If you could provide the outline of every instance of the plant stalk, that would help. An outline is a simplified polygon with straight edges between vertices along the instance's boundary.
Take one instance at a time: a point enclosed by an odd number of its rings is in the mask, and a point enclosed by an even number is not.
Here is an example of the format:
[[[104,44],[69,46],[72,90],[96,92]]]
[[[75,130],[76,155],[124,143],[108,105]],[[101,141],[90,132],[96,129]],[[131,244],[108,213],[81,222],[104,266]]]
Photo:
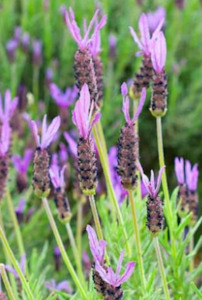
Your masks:
[[[77,287],[79,292],[84,300],[88,300],[88,296],[81,283],[70,261],[65,249],[59,233],[54,219],[51,212],[48,202],[46,198],[43,198],[42,200],[44,208],[48,217],[51,227],[55,237],[56,241],[61,253],[63,259],[66,265],[68,270],[71,275],[74,282]]]
[[[82,200],[78,203],[77,220],[77,225],[76,240],[78,252],[80,262],[82,259],[82,240],[81,242],[82,234],[82,223],[83,209],[83,205]]]
[[[189,249],[189,253],[191,253],[193,251],[194,247],[194,236],[192,236],[190,240]],[[194,268],[194,257],[192,257],[190,262],[189,271],[192,272],[193,272]]]
[[[170,300],[169,292],[167,282],[165,273],[164,269],[163,262],[160,249],[158,238],[158,236],[157,236],[153,238],[155,247],[155,249],[157,257],[159,269],[161,276],[163,284],[164,289],[165,297],[166,300]]]
[[[11,249],[4,233],[2,227],[0,227],[0,237],[10,259],[22,283],[22,285],[26,292],[29,300],[33,300],[35,299],[29,286],[29,284],[25,277],[24,276],[19,266]]]
[[[146,289],[146,284],[144,268],[142,254],[140,237],[139,228],[137,220],[137,216],[135,208],[134,200],[132,192],[132,190],[130,190],[128,191],[129,195],[130,207],[131,207],[133,223],[134,227],[135,239],[136,246],[137,248],[137,256],[139,272],[142,285],[144,293],[145,293]]]
[[[90,204],[92,212],[95,225],[97,234],[99,239],[99,240],[103,240],[103,236],[100,222],[95,202],[94,197],[93,195],[89,195],[88,197]]]
[[[10,300],[16,300],[15,296],[14,295],[10,284],[6,273],[5,268],[3,264],[0,264],[0,273],[2,278],[7,292]]]

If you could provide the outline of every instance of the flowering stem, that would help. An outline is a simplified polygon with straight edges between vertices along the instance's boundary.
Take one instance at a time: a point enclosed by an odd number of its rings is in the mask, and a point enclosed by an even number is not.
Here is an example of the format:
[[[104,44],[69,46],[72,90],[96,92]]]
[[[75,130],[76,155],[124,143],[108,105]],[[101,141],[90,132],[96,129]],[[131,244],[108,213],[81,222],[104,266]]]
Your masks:
[[[10,193],[7,187],[6,189],[6,195],[8,207],[9,211],[13,224],[17,240],[19,251],[21,256],[26,253],[25,252],[23,241],[21,234],[20,228],[19,225],[14,209],[13,204]]]
[[[164,291],[165,295],[165,299],[168,300],[170,299],[169,292],[168,288],[167,283],[166,277],[164,269],[163,262],[160,249],[159,244],[158,238],[157,236],[153,238],[154,240],[155,249],[158,261],[159,269],[163,283]]]
[[[10,284],[6,273],[5,268],[3,264],[0,264],[0,273],[2,278],[7,292],[10,300],[14,300],[16,299],[14,295]]]
[[[115,209],[116,213],[116,215],[121,226],[123,231],[123,235],[125,240],[126,249],[129,257],[131,254],[131,252],[130,247],[128,242],[128,238],[124,224],[123,218],[120,210],[112,184],[110,175],[109,171],[108,162],[108,158],[106,157],[104,157],[104,155],[100,141],[96,125],[94,129],[93,127],[93,133],[96,143],[98,149],[99,155],[103,170],[107,187],[109,195],[110,195],[110,200],[112,201],[112,205]],[[113,210],[112,213],[113,215]]]
[[[77,225],[76,240],[78,252],[80,262],[81,261],[82,255],[82,245],[81,241],[82,233],[82,225],[83,209],[83,205],[82,200],[78,203],[77,220]]]
[[[47,215],[53,232],[58,246],[60,250],[62,257],[66,265],[68,270],[71,275],[73,280],[79,291],[81,295],[84,300],[88,300],[88,297],[86,292],[81,284],[81,283],[70,261],[65,249],[59,233],[55,222],[50,209],[48,202],[46,198],[43,198],[42,201],[43,201],[43,205]]]
[[[28,282],[25,278],[19,266],[11,249],[9,245],[5,235],[3,231],[2,227],[0,227],[0,237],[10,259],[22,283],[23,287],[25,290],[27,294],[29,300],[33,300],[35,299],[32,293]]]
[[[68,234],[69,238],[73,253],[77,268],[78,275],[80,280],[84,282],[83,272],[82,271],[81,262],[77,247],[76,246],[75,240],[73,235],[71,227],[69,221],[67,224],[66,222],[66,227]]]
[[[189,253],[191,253],[193,251],[194,247],[194,237],[192,236],[190,240],[189,249]],[[189,270],[191,273],[194,269],[194,257],[192,257],[190,263]]]
[[[103,236],[100,222],[99,217],[97,211],[95,202],[94,197],[93,195],[89,195],[88,197],[90,204],[92,212],[95,225],[97,233],[99,240],[103,240]]]
[[[146,284],[144,268],[143,263],[142,254],[140,237],[138,225],[136,212],[135,207],[132,190],[130,190],[128,191],[129,195],[130,207],[131,207],[133,223],[134,227],[135,237],[135,241],[137,249],[137,255],[138,265],[140,277],[144,292],[146,291]]]

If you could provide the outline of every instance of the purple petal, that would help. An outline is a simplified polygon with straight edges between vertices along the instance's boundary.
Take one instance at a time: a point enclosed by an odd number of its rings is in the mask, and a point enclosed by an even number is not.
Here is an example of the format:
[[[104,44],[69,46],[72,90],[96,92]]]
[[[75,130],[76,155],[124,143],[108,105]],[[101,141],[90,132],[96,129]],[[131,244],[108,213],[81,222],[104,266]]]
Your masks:
[[[35,139],[37,146],[40,146],[40,138],[39,138],[37,125],[35,121],[31,121],[32,131],[35,138]]]
[[[136,121],[138,118],[143,108],[145,102],[146,96],[146,88],[143,88],[141,94],[141,96],[137,110],[132,120],[133,123],[136,122]]]
[[[160,188],[162,177],[162,175],[165,169],[165,166],[164,166],[160,169],[159,174],[157,180],[157,185],[155,190],[155,194],[156,196]]]
[[[69,144],[70,150],[74,157],[78,156],[77,155],[77,145],[73,138],[72,138],[68,132],[64,132],[64,136],[68,144]]]
[[[54,118],[51,123],[46,130],[45,132],[42,126],[42,138],[41,147],[43,148],[47,148],[53,140],[56,134],[59,129],[60,125],[60,117],[58,116]],[[45,120],[46,120],[46,115],[45,118],[44,116]]]
[[[154,68],[157,73],[161,73],[163,70],[165,65],[166,59],[166,41],[164,35],[162,31],[161,31],[156,35],[156,39],[152,41],[151,52],[151,57],[152,63]]]
[[[10,144],[10,139],[11,129],[10,127],[7,119],[6,118],[3,122],[1,129],[0,144],[0,152],[2,156],[3,154],[3,156],[8,152]]]
[[[149,55],[150,53],[150,36],[148,24],[147,18],[145,14],[144,13],[140,16],[139,23],[139,27],[141,35],[141,41],[143,45],[143,50],[146,55]]]
[[[19,278],[18,274],[14,268],[8,265],[5,265],[5,269],[9,272],[13,274],[15,278]]]
[[[62,290],[67,292],[68,294],[72,294],[73,291],[71,287],[70,286],[69,282],[67,281],[63,281],[59,283],[56,285],[56,290],[62,291]]]
[[[185,181],[184,176],[184,159],[182,158],[177,158],[176,156],[175,161],[175,171],[177,179],[179,184],[184,184]]]
[[[129,25],[129,29],[132,36],[135,42],[135,44],[136,42],[140,50],[143,50],[143,48],[142,44],[137,35],[133,28],[130,26]]]
[[[129,97],[123,97],[122,111],[123,111],[125,119],[128,124],[132,123],[131,122],[129,111],[130,102]]]
[[[88,235],[89,243],[91,252],[93,256],[95,262],[98,261],[101,263],[103,262],[104,257],[105,253],[106,243],[104,240],[99,242],[97,238],[96,234],[93,228],[89,225],[88,224],[86,228]]]
[[[102,113],[96,113],[94,116],[92,121],[91,122],[89,129],[89,133],[90,133],[93,127],[100,119],[102,115],[100,114]]]
[[[82,46],[85,47],[88,41],[88,37],[93,25],[95,22],[97,18],[97,16],[99,12],[99,10],[96,10],[96,11],[93,17],[90,22],[86,32],[83,40],[82,41]]]
[[[23,274],[25,274],[26,259],[26,255],[24,253],[21,257],[20,266],[20,268]]]
[[[121,269],[123,259],[124,255],[124,251],[121,251],[121,253],[117,264],[116,275],[117,276],[119,276]]]
[[[118,286],[125,282],[129,279],[132,274],[134,270],[135,264],[135,262],[131,262],[127,263],[125,272],[124,273],[118,280],[116,284],[116,286]]]
[[[128,93],[128,88],[126,83],[124,81],[121,86],[121,92],[122,96],[126,96]]]

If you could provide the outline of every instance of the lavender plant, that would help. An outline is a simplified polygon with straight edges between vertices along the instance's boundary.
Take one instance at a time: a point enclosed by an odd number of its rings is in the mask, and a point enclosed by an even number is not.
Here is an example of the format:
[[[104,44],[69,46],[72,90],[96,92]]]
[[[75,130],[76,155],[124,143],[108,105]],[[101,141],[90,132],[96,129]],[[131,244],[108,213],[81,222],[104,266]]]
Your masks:
[[[181,145],[168,155],[167,148],[169,144],[169,125],[174,116],[175,102],[183,88],[177,84],[188,75],[190,83],[184,79],[186,92],[196,94],[197,89],[191,67],[197,59],[192,57],[187,49],[198,49],[190,38],[191,46],[184,49],[187,61],[184,66],[176,61],[180,37],[184,30],[184,18],[193,24],[189,14],[194,11],[197,19],[199,9],[195,1],[188,3],[177,1],[153,11],[154,6],[145,1],[129,1],[127,5],[123,2],[105,1],[96,5],[88,0],[86,4],[92,17],[89,23],[85,13],[86,9],[79,1],[72,4],[73,8],[67,8],[59,1],[30,0],[20,2],[20,12],[11,11],[15,18],[8,14],[14,6],[3,1],[0,10],[0,62],[2,66],[0,88],[2,93],[7,88],[4,106],[0,97],[0,200],[0,299],[18,300],[22,299],[53,300],[63,299],[108,300],[156,299],[197,300],[202,297],[200,282],[202,267],[198,260],[202,239],[196,239],[196,233],[201,223],[199,210],[200,190],[199,164],[191,164],[192,160],[198,161],[191,152],[184,155]],[[140,38],[130,26],[130,32],[140,51],[142,63],[139,70],[139,59],[133,57],[134,49],[127,28],[133,21],[134,29],[141,9],[139,21]],[[134,81],[129,92],[126,82],[121,85],[123,117],[121,111],[121,100],[118,92],[121,82],[127,81],[132,76]],[[150,179],[144,174],[151,168],[160,170],[156,179],[152,170]],[[174,167],[172,155],[187,156],[190,160],[176,157]],[[181,22],[181,27],[171,16],[173,11]],[[173,145],[180,135],[177,131],[172,135]],[[151,97],[150,114],[147,110],[147,99]],[[163,128],[167,131],[162,131],[162,118],[167,113]],[[156,119],[157,141],[156,139],[154,119],[151,115]],[[184,100],[182,96],[180,106],[183,111]],[[177,185],[172,177],[175,169]],[[192,104],[186,112],[195,110]],[[197,118],[197,124],[200,132],[200,118]],[[32,160],[33,169],[31,174],[29,166]],[[75,54],[74,40],[78,47]],[[187,30],[187,35],[183,42],[191,35]],[[131,101],[134,109],[131,115]],[[16,93],[19,97],[11,100]],[[71,36],[67,33],[66,24]]]

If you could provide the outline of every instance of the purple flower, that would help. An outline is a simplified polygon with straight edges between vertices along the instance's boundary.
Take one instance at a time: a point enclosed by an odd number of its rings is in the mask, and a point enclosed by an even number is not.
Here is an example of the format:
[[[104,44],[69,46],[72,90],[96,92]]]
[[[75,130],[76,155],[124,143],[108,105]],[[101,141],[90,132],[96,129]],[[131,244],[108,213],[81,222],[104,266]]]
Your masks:
[[[22,158],[18,155],[13,155],[12,160],[13,163],[18,173],[26,173],[28,169],[29,165],[33,155],[33,150],[29,149],[28,148],[25,152],[24,156]]]
[[[42,45],[41,41],[37,40],[34,40],[32,46],[34,47],[32,48],[33,54],[33,63],[36,65],[40,66],[42,62]]]
[[[164,20],[163,24],[164,26],[166,14],[166,10],[162,7],[160,6],[153,12],[150,11],[146,14],[147,18],[148,24],[150,32],[151,33],[153,33],[156,29],[158,26],[158,24],[162,21],[160,20]]]
[[[29,34],[27,32],[23,34],[21,39],[22,47],[25,52],[28,52],[29,48],[30,38]]]
[[[122,110],[124,114],[126,122],[130,125],[134,124],[137,119],[139,116],[142,110],[146,97],[146,90],[144,87],[142,90],[138,108],[132,119],[130,117],[129,111],[130,101],[128,95],[127,97],[128,91],[127,84],[124,82],[121,86],[121,91],[123,99],[123,103]]]
[[[121,276],[120,274],[121,268],[124,255],[124,251],[122,251],[119,258],[117,266],[116,272],[113,271],[111,267],[107,267],[103,268],[98,260],[96,261],[95,265],[95,269],[99,274],[103,280],[114,287],[117,287],[128,280],[132,274],[134,270],[135,264],[135,262],[131,262],[127,263],[125,271]]]
[[[2,126],[1,125],[0,142],[0,154],[2,157],[6,155],[9,149],[10,143],[10,139],[11,129],[9,125],[8,120],[4,120]]]
[[[71,154],[75,157],[77,157],[77,145],[75,141],[68,132],[64,132],[64,136],[69,146]]]
[[[101,265],[104,261],[105,251],[107,243],[105,240],[102,240],[98,241],[96,234],[93,228],[89,225],[88,224],[86,228],[88,235],[89,243],[91,252],[93,256],[95,262],[99,262]]]
[[[88,87],[87,83],[86,85],[85,83],[82,87],[79,100],[76,103],[74,111],[72,113],[72,117],[73,123],[77,126],[80,136],[86,139],[89,137],[91,131],[94,124],[100,119],[101,115],[100,113],[95,114],[92,120],[91,121],[93,110],[93,104],[90,100],[90,95]]]
[[[51,68],[47,68],[45,74],[45,76],[46,82],[48,86],[52,83],[53,77],[53,70]]]
[[[52,280],[48,282],[48,280],[45,284],[45,286],[48,290],[52,291],[55,290],[60,291],[64,291],[68,293],[68,294],[72,294],[73,292],[73,291],[68,282],[69,281],[63,281],[57,284],[56,283],[56,282],[53,278]]]
[[[150,182],[147,176],[145,175],[142,167],[140,163],[138,163],[138,168],[142,176],[142,179],[146,189],[149,195],[154,198],[156,197],[160,188],[161,183],[162,175],[165,169],[165,166],[162,167],[159,172],[157,180],[156,187],[155,186],[155,182],[154,173],[152,169],[151,172]]]
[[[112,179],[112,183],[114,188],[117,199],[118,199],[119,205],[123,204],[122,203],[125,199],[128,194],[128,190],[127,192],[122,186],[119,175],[117,173],[117,148],[118,147],[114,146],[110,148],[108,156],[109,161],[110,173]]]
[[[32,130],[36,141],[37,146],[43,149],[47,148],[53,140],[60,126],[60,117],[58,116],[54,118],[49,126],[47,128],[47,115],[45,115],[43,119],[42,125],[42,129],[41,140],[38,134],[38,130],[37,125],[35,121],[31,121],[32,126]]]
[[[89,25],[85,33],[83,38],[82,38],[79,27],[78,26],[75,20],[74,12],[73,12],[72,8],[69,8],[69,11],[66,11],[66,15],[65,15],[67,26],[74,40],[75,40],[78,45],[80,49],[84,49],[89,43],[93,39],[97,39],[98,31],[105,25],[106,21],[106,15],[104,15],[101,19],[101,20],[95,27],[94,32],[90,40],[89,36],[90,32],[93,26],[97,20],[97,15],[98,17],[99,10],[96,10],[96,11],[92,19],[91,20]],[[96,43],[95,40],[94,43]]]
[[[116,55],[116,48],[117,40],[114,34],[110,34],[108,39],[109,41],[109,55],[111,59],[114,59]]]
[[[197,190],[197,186],[199,173],[198,168],[198,164],[194,164],[194,165],[192,168],[191,165],[190,161],[187,160],[186,163],[185,168],[186,178],[186,182],[189,189],[189,190],[193,191],[193,192]]]
[[[60,250],[58,246],[55,246],[54,249],[54,256],[61,256],[61,254]]]
[[[49,170],[49,174],[50,174],[51,181],[55,189],[59,188],[63,189],[65,184],[64,174],[66,166],[66,164],[60,171],[58,165],[56,164],[53,165],[52,164]]]
[[[19,265],[20,268],[23,274],[25,274],[25,273],[26,257],[24,253],[21,257],[21,259]],[[13,274],[15,278],[19,278],[18,274],[14,268],[8,265],[5,265],[5,269],[9,272]]]
[[[178,184],[183,185],[185,183],[184,168],[184,159],[182,158],[177,158],[176,156],[175,161],[175,171],[178,183]]]
[[[151,42],[153,38],[159,31],[163,25],[164,23],[164,18],[160,21],[158,26],[153,34],[152,39],[150,36],[148,21],[147,17],[144,13],[142,14],[141,15],[139,21],[139,28],[141,36],[139,40],[138,36],[131,26],[129,28],[130,32],[135,42],[138,46],[141,51],[136,54],[138,55],[143,54],[147,56],[150,56],[150,50]]]
[[[14,32],[14,38],[17,42],[18,44],[20,42],[21,34],[21,28],[22,27],[19,26],[15,27]]]
[[[18,104],[18,99],[16,96],[12,101],[11,96],[11,92],[8,90],[6,90],[4,100],[4,104],[3,106],[1,94],[0,95],[0,120],[2,121],[6,119],[6,120],[10,121],[15,111]]]
[[[78,90],[76,86],[75,86],[72,88],[67,88],[64,93],[60,90],[56,84],[52,83],[49,85],[51,96],[54,100],[57,105],[61,107],[68,108],[74,101],[77,97],[78,93]]]
[[[24,198],[22,198],[22,200],[21,198],[17,207],[15,209],[16,214],[22,214],[23,213],[25,208],[26,202]]]
[[[16,55],[16,50],[18,46],[18,42],[14,39],[10,39],[6,45],[6,49],[8,58],[11,63],[13,63],[15,61]]]
[[[68,159],[67,147],[66,146],[64,143],[60,143],[59,146],[60,147],[59,154],[60,160],[62,164],[66,163]]]
[[[164,69],[166,60],[166,51],[167,53],[166,46],[166,41],[164,35],[162,31],[161,31],[156,34],[155,38],[151,43],[151,56],[152,64],[154,69],[157,73],[161,73]]]

